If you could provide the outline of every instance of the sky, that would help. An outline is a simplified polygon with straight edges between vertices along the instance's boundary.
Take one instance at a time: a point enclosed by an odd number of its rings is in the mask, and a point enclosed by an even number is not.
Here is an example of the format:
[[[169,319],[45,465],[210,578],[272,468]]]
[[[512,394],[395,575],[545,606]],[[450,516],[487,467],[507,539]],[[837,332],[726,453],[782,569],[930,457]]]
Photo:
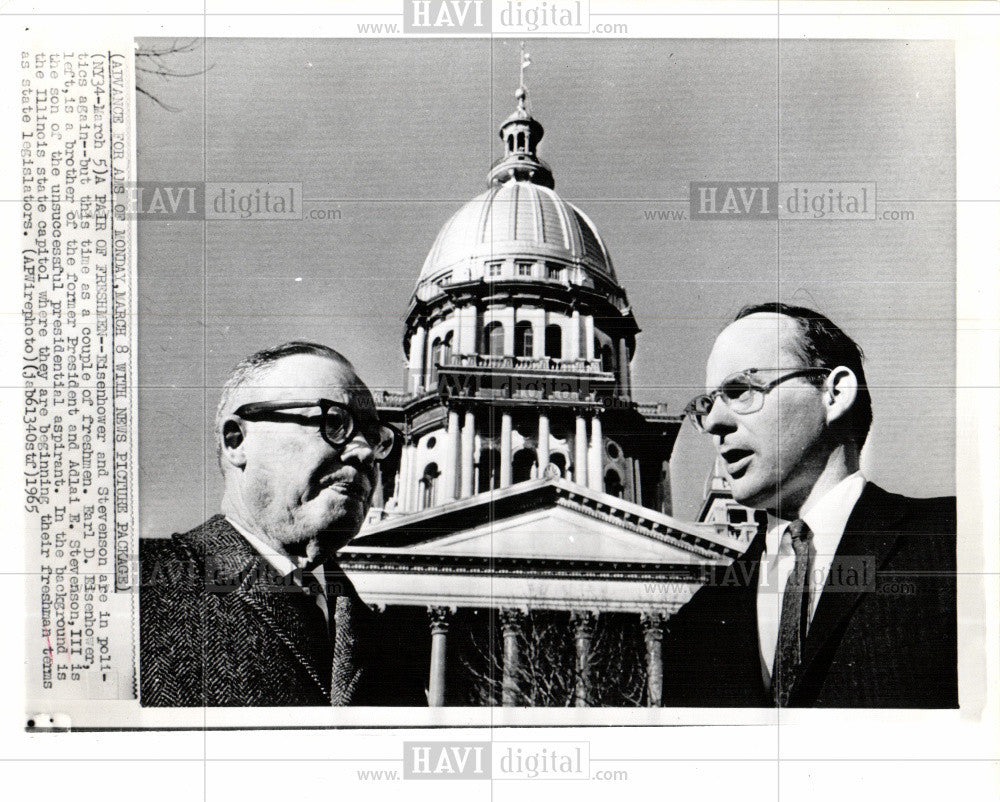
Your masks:
[[[955,213],[954,62],[951,43],[926,41],[607,40],[531,39],[528,107],[547,130],[539,154],[553,167],[557,193],[586,212],[605,240],[640,327],[633,369],[636,401],[665,401],[675,414],[704,386],[704,364],[718,332],[744,304],[778,299],[815,308],[842,326],[864,349],[876,418],[861,462],[867,475],[888,489],[914,495],[951,494],[955,489]],[[144,96],[137,97],[138,178],[167,181],[300,181],[310,209],[339,210],[334,220],[139,222],[140,529],[144,537],[191,529],[217,511],[223,490],[210,431],[220,388],[235,362],[257,349],[293,339],[315,339],[346,353],[371,388],[400,390],[403,382],[402,320],[422,264],[440,227],[460,206],[484,190],[490,164],[503,152],[496,128],[515,106],[520,42],[500,39],[208,40],[168,59],[187,78],[140,77],[167,109]],[[657,211],[686,209],[690,181],[875,181],[882,211],[911,211],[910,221],[666,221]],[[683,426],[672,460],[675,516],[691,519],[699,507],[712,459],[710,440]]]

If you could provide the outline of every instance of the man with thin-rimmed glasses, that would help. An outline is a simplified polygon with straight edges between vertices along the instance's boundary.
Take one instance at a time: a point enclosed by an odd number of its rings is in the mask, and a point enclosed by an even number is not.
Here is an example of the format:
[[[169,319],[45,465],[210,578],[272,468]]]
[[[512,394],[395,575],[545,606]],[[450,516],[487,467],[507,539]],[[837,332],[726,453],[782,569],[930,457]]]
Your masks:
[[[140,546],[140,664],[142,704],[152,706],[245,706],[407,703],[407,688],[391,685],[392,663],[379,655],[382,644],[374,635],[373,616],[336,564],[335,553],[360,531],[377,481],[377,464],[393,450],[394,430],[380,423],[370,392],[344,357],[326,346],[305,342],[293,342],[253,354],[238,365],[223,389],[216,417],[215,436],[224,485],[221,513],[194,530],[165,539],[142,539]],[[396,695],[392,700],[374,698],[378,686]]]
[[[718,336],[706,367],[706,392],[693,399],[684,411],[696,429],[712,438],[736,502],[766,511],[774,522],[733,565],[713,577],[670,622],[666,656],[675,705],[939,708],[957,706],[955,498],[915,499],[888,493],[867,480],[860,470],[860,454],[872,422],[872,405],[859,346],[828,318],[812,310],[776,303],[746,307]]]

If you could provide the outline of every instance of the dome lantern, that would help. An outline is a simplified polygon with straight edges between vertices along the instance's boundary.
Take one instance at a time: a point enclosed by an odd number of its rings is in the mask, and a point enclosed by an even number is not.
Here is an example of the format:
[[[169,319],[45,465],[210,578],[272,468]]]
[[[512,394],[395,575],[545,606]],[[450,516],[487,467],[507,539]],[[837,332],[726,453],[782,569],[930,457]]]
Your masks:
[[[531,116],[527,109],[527,88],[522,84],[515,94],[517,109],[504,121],[499,130],[499,137],[504,144],[505,154],[493,167],[489,174],[488,179],[490,185],[502,184],[508,181],[526,181],[550,188],[554,188],[554,180],[551,170],[537,155],[538,146],[544,134],[544,127]]]

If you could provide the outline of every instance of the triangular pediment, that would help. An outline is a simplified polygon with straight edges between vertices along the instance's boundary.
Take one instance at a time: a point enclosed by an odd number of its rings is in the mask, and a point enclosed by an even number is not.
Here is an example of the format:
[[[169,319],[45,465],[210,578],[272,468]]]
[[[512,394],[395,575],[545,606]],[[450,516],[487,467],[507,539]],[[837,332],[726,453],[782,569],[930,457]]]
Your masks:
[[[458,556],[524,559],[551,559],[613,562],[686,563],[703,560],[690,552],[621,527],[616,522],[596,519],[577,510],[559,506],[554,506],[494,521],[412,545],[407,550],[412,553]]]
[[[344,557],[353,553],[405,553],[419,558],[434,555],[450,558],[580,561],[603,563],[698,564],[729,561],[737,552],[733,545],[720,541],[713,529],[694,523],[681,522],[657,512],[560,480],[542,480],[519,485],[497,493],[485,494],[420,512],[383,521],[363,532],[344,551]]]

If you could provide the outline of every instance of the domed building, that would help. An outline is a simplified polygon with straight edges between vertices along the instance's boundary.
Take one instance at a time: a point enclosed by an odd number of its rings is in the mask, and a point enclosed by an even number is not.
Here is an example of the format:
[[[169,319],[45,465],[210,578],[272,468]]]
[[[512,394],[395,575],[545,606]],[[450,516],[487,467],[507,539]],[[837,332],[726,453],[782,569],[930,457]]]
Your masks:
[[[420,271],[405,319],[403,348],[408,368],[405,392],[376,398],[382,417],[403,432],[400,452],[384,463],[374,506],[363,532],[341,553],[343,565],[364,600],[380,609],[400,639],[400,655],[426,674],[429,704],[565,704],[565,699],[540,697],[524,666],[542,633],[568,626],[573,646],[561,680],[574,704],[659,704],[663,679],[659,647],[664,622],[695,592],[709,571],[726,564],[748,544],[757,522],[735,527],[716,514],[714,522],[681,522],[671,516],[670,459],[682,418],[661,404],[641,405],[633,401],[631,367],[639,329],[605,242],[586,213],[557,195],[552,169],[537,155],[545,130],[528,112],[525,87],[516,92],[516,110],[498,129],[505,152],[488,173],[486,190],[456,211],[439,232]],[[633,647],[636,687],[604,693],[596,679],[602,628],[616,636],[632,632],[619,657]]]

